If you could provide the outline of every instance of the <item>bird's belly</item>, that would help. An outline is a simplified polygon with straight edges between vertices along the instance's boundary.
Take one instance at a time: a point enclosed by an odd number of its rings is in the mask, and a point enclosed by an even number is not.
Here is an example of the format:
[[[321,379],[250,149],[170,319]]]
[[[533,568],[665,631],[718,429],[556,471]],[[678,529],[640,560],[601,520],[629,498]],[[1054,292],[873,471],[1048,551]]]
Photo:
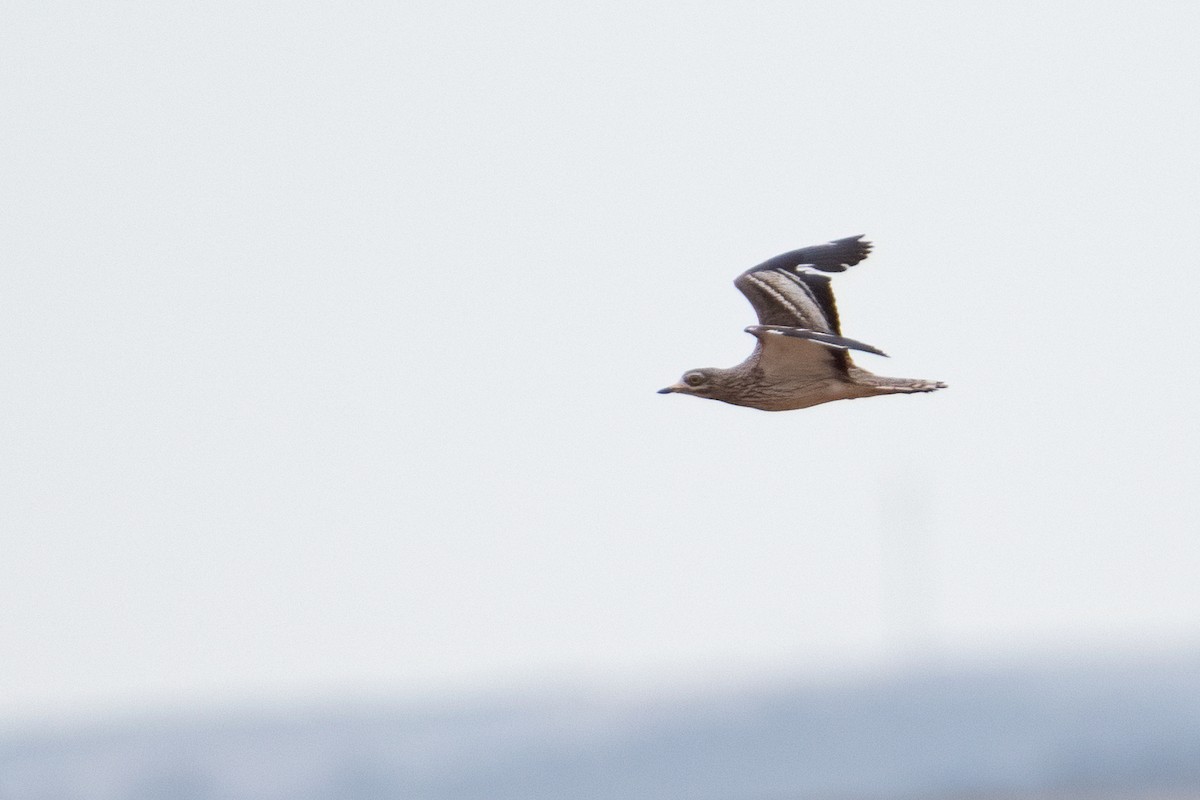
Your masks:
[[[864,396],[857,386],[838,380],[825,380],[821,381],[800,383],[789,385],[774,385],[771,391],[759,393],[735,404],[748,406],[767,411],[781,411],[802,409],[833,401]]]

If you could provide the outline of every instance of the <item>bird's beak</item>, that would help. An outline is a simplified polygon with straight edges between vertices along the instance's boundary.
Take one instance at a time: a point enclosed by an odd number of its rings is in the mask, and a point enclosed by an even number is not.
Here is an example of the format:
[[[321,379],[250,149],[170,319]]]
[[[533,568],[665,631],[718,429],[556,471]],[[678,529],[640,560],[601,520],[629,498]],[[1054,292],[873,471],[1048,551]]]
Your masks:
[[[665,394],[677,392],[681,388],[682,384],[677,383],[662,389],[658,390],[657,393],[661,394]]]

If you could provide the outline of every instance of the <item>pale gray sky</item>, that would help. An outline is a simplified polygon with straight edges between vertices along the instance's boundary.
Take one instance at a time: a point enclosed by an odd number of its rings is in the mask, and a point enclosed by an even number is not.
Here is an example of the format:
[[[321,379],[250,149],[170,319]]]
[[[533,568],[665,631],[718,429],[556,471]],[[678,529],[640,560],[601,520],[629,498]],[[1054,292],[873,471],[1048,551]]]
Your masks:
[[[1200,227],[1200,109],[1195,4],[725,3],[362,3],[12,3],[0,31],[4,172],[0,187],[0,363],[5,385],[0,444],[0,720],[157,706],[452,691],[547,678],[684,681],[838,664],[887,665],[908,656],[976,657],[1030,648],[1185,646],[1200,640],[1200,501],[1197,497],[1196,242]],[[730,283],[739,271],[781,251],[861,232],[877,244],[871,259],[835,280],[845,333],[893,354],[865,365],[886,374],[945,379],[952,388],[934,395],[847,402],[776,415],[653,392],[690,367],[732,365],[750,352],[752,312]]]

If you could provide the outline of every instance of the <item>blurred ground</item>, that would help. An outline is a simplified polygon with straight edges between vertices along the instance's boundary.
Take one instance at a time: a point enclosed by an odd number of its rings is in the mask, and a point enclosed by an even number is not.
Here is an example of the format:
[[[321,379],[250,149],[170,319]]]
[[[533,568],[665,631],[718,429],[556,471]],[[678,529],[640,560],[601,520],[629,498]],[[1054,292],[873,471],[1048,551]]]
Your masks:
[[[697,692],[593,692],[557,689],[455,702],[316,710],[133,721],[57,731],[9,732],[0,748],[0,798],[75,800],[378,800],[385,797],[454,800],[672,798],[709,800],[968,798],[972,800],[1142,798],[1173,800],[1200,796],[1200,655],[1165,656],[912,670],[905,674],[799,685],[783,683]]]

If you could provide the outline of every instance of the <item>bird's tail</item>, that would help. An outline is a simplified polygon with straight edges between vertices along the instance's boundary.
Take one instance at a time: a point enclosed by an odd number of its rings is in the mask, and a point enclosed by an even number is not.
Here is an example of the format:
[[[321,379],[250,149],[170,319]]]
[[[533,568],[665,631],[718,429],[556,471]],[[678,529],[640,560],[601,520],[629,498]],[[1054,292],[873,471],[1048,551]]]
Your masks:
[[[947,387],[945,382],[923,379],[897,378],[880,376],[853,366],[850,371],[853,380],[856,384],[873,389],[873,393],[881,394],[930,392]]]

